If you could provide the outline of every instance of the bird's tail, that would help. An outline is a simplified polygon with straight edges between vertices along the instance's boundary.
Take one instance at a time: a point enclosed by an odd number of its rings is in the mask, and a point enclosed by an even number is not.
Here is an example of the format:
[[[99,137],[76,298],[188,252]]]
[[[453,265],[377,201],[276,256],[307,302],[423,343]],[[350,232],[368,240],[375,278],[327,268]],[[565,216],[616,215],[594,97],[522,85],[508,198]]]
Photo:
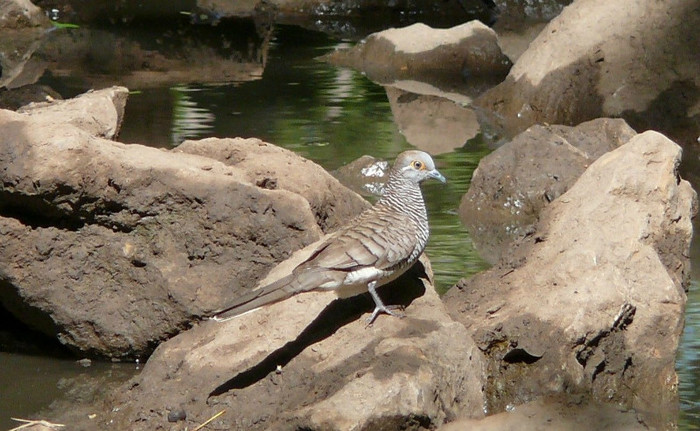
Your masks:
[[[210,319],[220,321],[225,321],[236,316],[265,305],[281,301],[290,297],[300,291],[300,284],[298,279],[293,273],[270,284],[250,292],[236,299],[234,303],[223,309],[216,312]]]

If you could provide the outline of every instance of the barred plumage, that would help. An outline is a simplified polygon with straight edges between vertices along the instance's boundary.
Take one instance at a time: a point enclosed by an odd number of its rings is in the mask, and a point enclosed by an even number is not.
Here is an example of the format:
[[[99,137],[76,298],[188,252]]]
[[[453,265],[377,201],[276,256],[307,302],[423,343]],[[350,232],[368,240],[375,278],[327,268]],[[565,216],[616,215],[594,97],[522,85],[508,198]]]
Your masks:
[[[307,260],[296,267],[290,275],[241,297],[228,307],[215,314],[214,319],[224,320],[264,305],[285,299],[297,293],[315,290],[334,290],[341,296],[350,296],[369,291],[375,302],[376,307],[369,320],[370,325],[380,312],[393,315],[392,306],[385,306],[376,292],[376,288],[395,279],[412,266],[422,253],[428,241],[429,233],[427,214],[420,185],[425,179],[432,178],[445,182],[445,178],[436,170],[432,158],[425,152],[412,150],[401,153],[397,158],[389,174],[383,195],[375,205],[361,214],[322,243]]]

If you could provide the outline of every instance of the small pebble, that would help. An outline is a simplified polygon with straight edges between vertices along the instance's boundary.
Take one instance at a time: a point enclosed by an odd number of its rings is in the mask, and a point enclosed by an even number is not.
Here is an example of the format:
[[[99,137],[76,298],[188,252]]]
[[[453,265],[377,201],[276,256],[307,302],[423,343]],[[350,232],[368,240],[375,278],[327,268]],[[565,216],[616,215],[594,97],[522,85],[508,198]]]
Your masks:
[[[174,409],[169,412],[167,418],[169,422],[176,422],[181,420],[185,420],[187,416],[185,410],[181,408],[177,408],[179,409]]]

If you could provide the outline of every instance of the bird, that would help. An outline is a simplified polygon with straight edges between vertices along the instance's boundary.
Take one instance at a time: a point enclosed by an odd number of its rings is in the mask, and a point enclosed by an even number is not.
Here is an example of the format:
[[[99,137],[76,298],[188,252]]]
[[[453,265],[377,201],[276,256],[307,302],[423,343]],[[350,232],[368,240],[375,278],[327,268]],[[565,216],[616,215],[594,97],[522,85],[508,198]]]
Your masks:
[[[429,238],[429,225],[421,185],[425,180],[433,178],[445,184],[446,179],[435,167],[434,161],[428,153],[410,149],[399,154],[389,172],[382,196],[375,204],[332,234],[314,249],[308,258],[293,269],[291,273],[274,282],[243,295],[225,308],[215,312],[211,319],[218,321],[226,321],[236,316],[269,304],[281,301],[299,293],[313,291],[334,291],[340,298],[349,297],[369,292],[376,305],[368,320],[368,326],[372,324],[380,313],[401,317],[395,310],[399,306],[385,305],[377,293],[377,288],[394,280],[408,270],[418,259],[424,250]]]

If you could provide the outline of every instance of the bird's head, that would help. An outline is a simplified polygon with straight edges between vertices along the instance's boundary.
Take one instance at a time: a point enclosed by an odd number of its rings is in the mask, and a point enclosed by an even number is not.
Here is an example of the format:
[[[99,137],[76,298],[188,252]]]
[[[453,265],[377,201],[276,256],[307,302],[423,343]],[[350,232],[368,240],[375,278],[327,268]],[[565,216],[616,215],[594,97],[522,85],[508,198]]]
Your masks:
[[[416,150],[409,150],[398,155],[393,167],[394,171],[404,177],[419,184],[427,179],[433,178],[445,183],[447,179],[435,168],[435,164],[430,155],[425,152]]]

